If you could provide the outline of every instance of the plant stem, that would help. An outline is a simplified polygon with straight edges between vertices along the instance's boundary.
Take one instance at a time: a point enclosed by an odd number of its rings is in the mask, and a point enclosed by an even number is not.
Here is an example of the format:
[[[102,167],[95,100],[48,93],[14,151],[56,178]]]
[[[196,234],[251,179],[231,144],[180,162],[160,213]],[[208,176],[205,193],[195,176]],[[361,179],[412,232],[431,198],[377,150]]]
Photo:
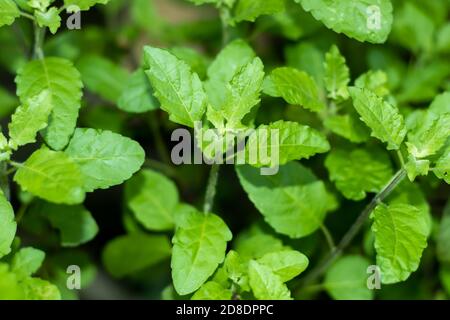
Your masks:
[[[7,164],[4,160],[3,162],[0,162],[0,187],[7,200],[11,199],[10,198],[10,192],[9,181],[7,172],[8,166],[7,168]]]
[[[323,274],[332,263],[341,255],[344,250],[351,242],[358,233],[370,215],[379,203],[383,201],[401,182],[406,177],[406,171],[402,168],[396,173],[388,183],[372,200],[361,213],[354,223],[344,236],[338,246],[325,257],[321,263],[320,263],[297,285],[296,290],[298,290],[310,284]]]
[[[211,212],[214,202],[219,172],[220,166],[219,164],[213,164],[210,171],[207,187],[205,195],[205,199],[204,204],[203,211],[205,214]]]
[[[30,14],[23,11],[20,11],[20,15],[23,17],[24,17],[33,21],[35,21],[35,20],[34,16]]]
[[[323,224],[321,224],[320,227],[330,248],[332,252],[334,249],[335,251],[336,246],[334,242],[333,238],[330,232],[327,227]]]
[[[45,29],[38,26],[36,22],[34,24],[34,43],[33,58],[36,59],[40,59],[40,60],[44,58],[43,47],[44,40],[45,36]]]

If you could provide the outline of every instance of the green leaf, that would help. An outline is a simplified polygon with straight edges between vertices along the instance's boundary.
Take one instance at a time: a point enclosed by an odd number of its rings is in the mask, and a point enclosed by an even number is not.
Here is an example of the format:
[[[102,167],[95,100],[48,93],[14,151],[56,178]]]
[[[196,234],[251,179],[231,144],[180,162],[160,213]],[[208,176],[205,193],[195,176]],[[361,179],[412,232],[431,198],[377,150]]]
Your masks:
[[[448,113],[450,113],[450,91],[441,94],[435,97],[432,103],[429,108],[430,111],[436,114],[441,115]]]
[[[283,251],[275,252],[265,254],[262,258],[261,258],[256,261],[261,264],[270,268],[274,274],[278,275],[282,281],[282,282],[286,282],[294,278],[303,272],[307,268],[309,261],[307,257],[301,253],[297,251],[293,250],[287,250]]]
[[[36,9],[40,11],[45,11],[50,5],[54,0],[28,0],[27,3],[27,5],[31,8]]]
[[[224,48],[222,50],[211,64],[207,71],[209,80],[219,80],[224,84],[230,82],[237,72],[250,62],[256,57],[255,53],[248,43],[241,39],[238,39],[231,42]]]
[[[328,97],[334,100],[341,99],[346,100],[349,98],[348,85],[350,81],[350,71],[346,64],[346,60],[341,54],[337,46],[333,45],[329,51],[326,55],[325,68],[325,82],[326,88],[329,93]]]
[[[164,50],[147,46],[144,50],[145,61],[148,67],[146,73],[155,91],[155,97],[161,102],[161,109],[169,113],[170,120],[177,123],[191,127],[194,127],[194,122],[201,120],[206,109],[206,96],[201,82],[197,74],[192,72],[189,66],[184,62],[180,60],[170,53]]]
[[[429,110],[428,110],[422,118],[418,120],[415,127],[408,133],[408,143],[407,141],[408,151],[416,158],[424,158],[436,154],[445,144],[449,137],[450,127],[450,113],[442,114],[436,114]]]
[[[249,263],[249,283],[255,297],[260,300],[292,300],[291,295],[288,289],[281,279],[278,275],[274,274],[270,268],[257,262],[258,261],[251,260]]]
[[[68,6],[76,6],[81,10],[88,10],[93,6],[97,4],[106,4],[111,0],[64,0],[65,5]]]
[[[420,160],[416,159],[413,155],[409,155],[407,163],[405,164],[405,168],[407,172],[408,177],[410,181],[414,181],[418,175],[426,176],[428,174],[430,167],[430,161],[428,160]]]
[[[429,228],[427,216],[424,211],[410,205],[402,204],[393,204],[389,206],[381,204],[377,206],[372,215],[374,222],[372,226],[372,230],[375,236],[375,247],[377,254],[377,264],[381,270],[382,283],[387,284],[396,283],[406,280],[412,272],[416,271],[419,265],[423,250],[427,245],[427,237]]]
[[[426,218],[427,225],[428,231],[427,235],[430,235],[432,230],[432,222],[431,209],[426,197],[424,193],[421,189],[419,185],[412,182],[408,180],[404,180],[392,193],[388,198],[387,202],[389,205],[398,204],[407,204],[415,207],[422,211]]]
[[[0,27],[7,25],[11,25],[15,20],[17,18],[20,16],[20,11],[19,9],[13,0],[2,0],[0,4]]]
[[[337,188],[346,198],[357,201],[366,198],[366,192],[377,193],[388,183],[393,174],[392,167],[389,156],[384,150],[374,147],[373,148],[348,150],[344,149],[336,149],[330,152],[326,159],[325,164],[329,172],[331,181],[335,182]]]
[[[104,131],[92,129],[83,129],[77,128],[65,152],[74,162],[78,164],[84,177],[84,188],[88,193],[96,189],[105,189],[112,186],[120,184],[129,178],[140,169],[145,159],[145,152],[139,144],[131,139],[109,131]]]
[[[277,94],[274,96],[281,97],[290,104],[295,105],[299,105],[309,110],[316,112],[320,111],[326,107],[320,99],[317,86],[313,78],[312,78],[306,73],[290,67],[283,67],[273,70],[270,76],[270,80],[272,81]]]
[[[59,12],[57,8],[55,7],[51,7],[50,9],[44,12],[39,11],[35,11],[35,15],[37,23],[38,23],[39,27],[48,27],[51,33],[55,34],[60,27],[61,25],[61,17],[59,16]]]
[[[450,242],[450,202],[448,201],[446,206],[444,209],[443,215],[441,220],[439,226],[436,242],[437,246],[436,245],[437,256],[440,262],[448,264],[450,261],[450,249],[448,245]]]
[[[149,170],[142,170],[126,183],[126,187],[125,192],[127,204],[138,221],[147,229],[157,231],[172,230],[174,227],[174,218],[175,212],[178,208],[179,197],[177,187],[173,182],[163,175],[157,172]]]
[[[388,143],[387,150],[398,150],[406,134],[406,130],[403,117],[399,112],[397,108],[382,99],[369,90],[352,87],[349,88],[355,108],[361,117],[361,119],[372,131],[372,135],[382,141]]]
[[[263,1],[245,0],[239,0],[236,7],[234,14],[234,20],[237,22],[246,21],[250,21],[254,22],[259,16],[273,14],[284,10],[284,0],[267,0]]]
[[[14,239],[16,233],[17,225],[15,221],[15,217],[13,209],[11,205],[7,200],[4,195],[0,189],[0,260],[4,256],[10,253],[11,249],[11,245]]]
[[[58,150],[63,149],[67,144],[75,128],[81,101],[82,93],[82,85],[79,72],[74,67],[70,61],[60,58],[46,58],[41,60],[35,60],[28,63],[18,71],[18,75],[15,80],[17,84],[17,93],[22,103],[25,104],[27,100],[34,97],[43,91],[48,89],[52,96],[53,109],[47,129],[43,133],[44,138],[51,148]]]
[[[450,168],[450,146],[448,146],[444,151],[442,155],[437,161],[436,163],[433,171],[435,175],[439,178],[444,180],[447,184],[450,184],[450,174],[449,176]]]
[[[300,3],[305,11],[311,12],[315,19],[324,23],[326,27],[338,33],[342,33],[350,37],[362,42],[366,41],[372,43],[385,43],[391,30],[393,19],[393,8],[390,0],[352,0],[354,1],[340,0],[331,1],[329,0],[295,0],[295,2]]]
[[[225,104],[220,111],[221,111],[224,117],[228,122],[228,126],[232,128],[238,126],[246,114],[247,115],[252,109],[252,108],[260,102],[260,93],[264,78],[264,67],[262,62],[259,58],[255,58],[237,72],[231,80],[227,88],[227,99]]]
[[[255,54],[251,47],[243,40],[234,40],[223,49],[209,67],[207,72],[209,80],[205,82],[205,88],[209,100],[212,106],[219,110],[226,104],[227,97],[225,88],[242,68],[247,65],[255,58]]]
[[[203,214],[199,212],[193,212],[184,215],[182,220],[178,226],[172,241],[174,245],[171,264],[172,270],[172,276],[175,289],[181,295],[185,295],[196,291],[214,272],[219,264],[224,261],[226,247],[226,243],[231,240],[232,234],[222,219],[215,215],[211,214]]]
[[[48,118],[53,108],[52,97],[49,91],[46,90],[34,97],[27,100],[23,105],[18,107],[12,117],[9,126],[9,134],[11,139],[10,144],[11,148],[15,150],[19,146],[35,142],[35,139],[37,132],[47,127]]]
[[[263,257],[266,253],[276,252],[289,249],[289,247],[285,247],[282,242],[282,241],[268,234],[260,233],[248,235],[244,237],[242,235],[238,237],[235,244],[235,248],[239,255],[242,260],[247,261],[251,259],[257,259]]]
[[[48,201],[56,203],[73,204],[77,204],[83,202],[85,195],[83,188],[83,177],[79,167],[65,153],[53,151],[46,149],[40,149],[32,154],[25,163],[21,164],[13,179],[21,186],[24,191],[28,191],[33,194]]]
[[[327,271],[323,285],[332,298],[336,300],[371,300],[374,296],[374,291],[367,288],[367,280],[368,276],[367,271],[370,263],[367,259],[357,255],[343,256],[335,262]]]
[[[119,99],[130,81],[130,77],[127,71],[104,57],[94,55],[84,56],[79,62],[78,60],[77,67],[81,73],[83,82],[90,91],[98,95],[102,98],[115,104]]]
[[[20,279],[23,279],[30,276],[38,271],[42,264],[45,258],[45,252],[31,247],[23,248],[15,254],[12,260],[11,267],[11,271],[17,274]]]
[[[242,291],[250,291],[248,280],[248,268],[247,261],[242,259],[236,251],[230,250],[227,255],[224,262],[223,267],[225,270],[227,278],[231,279],[235,284],[237,284]]]
[[[295,122],[289,122],[280,120],[269,125],[262,125],[254,132],[249,136],[246,150],[250,157],[258,155],[256,164],[250,160],[250,164],[256,166],[273,165],[283,165],[290,161],[294,160],[307,159],[315,154],[326,152],[331,148],[326,138],[323,134],[316,130],[307,126],[301,125]],[[271,161],[278,152],[278,158],[275,163],[271,163]]]
[[[118,100],[118,106],[121,110],[132,113],[142,113],[158,109],[159,106],[156,100],[153,96],[153,90],[143,70],[139,69],[130,76],[127,84]]]
[[[325,95],[325,86],[324,82],[325,74],[325,55],[323,51],[319,49],[317,45],[311,42],[306,41],[302,41],[294,46],[288,46],[285,50],[285,56],[288,66],[304,71],[313,77],[317,84],[320,90],[321,95]],[[303,10],[300,11],[304,12]]]
[[[332,115],[326,118],[324,122],[325,126],[334,133],[349,140],[350,141],[355,143],[359,143],[366,142],[370,136],[370,132],[366,126],[359,120],[357,115],[353,113],[342,115]]]
[[[90,212],[81,205],[72,206],[58,205],[42,201],[40,201],[32,207],[32,211],[48,220],[50,222],[51,226],[59,230],[61,239],[61,245],[64,247],[75,247],[91,241],[98,233],[99,229],[97,224]]]
[[[192,296],[191,300],[231,300],[232,296],[232,294],[231,290],[225,288],[220,284],[216,282],[213,281],[209,281],[202,285],[198,291]]]
[[[189,47],[172,47],[169,51],[179,59],[187,63],[191,68],[195,72],[199,75],[200,79],[204,79],[206,77],[208,66],[210,62],[208,58],[198,51]]]
[[[20,284],[25,293],[25,300],[61,300],[61,295],[57,287],[47,281],[37,278],[27,278]]]
[[[0,263],[0,300],[19,300],[25,298],[25,293],[21,285],[20,287],[18,276],[14,273],[9,271],[9,265],[2,263]]]
[[[375,71],[370,70],[357,78],[355,82],[355,86],[362,89],[367,89],[371,91],[379,97],[383,97],[388,96],[390,92],[388,86],[388,79],[387,74],[383,71],[379,70]]]
[[[170,243],[166,236],[158,235],[149,235],[141,233],[132,233],[134,234],[125,235],[114,239],[107,244],[102,255],[103,262],[108,272],[115,277],[120,278],[128,275],[132,275],[142,270],[155,265],[169,258],[171,251]]]
[[[256,207],[263,215],[267,223],[273,227],[279,233],[295,238],[304,237],[312,233],[320,227],[327,212],[331,207],[329,201],[330,196],[327,192],[324,183],[316,178],[312,171],[294,161],[280,167],[279,171],[276,175],[270,176],[266,176],[260,175],[260,170],[249,166],[237,166],[236,168],[241,184],[251,200]]]

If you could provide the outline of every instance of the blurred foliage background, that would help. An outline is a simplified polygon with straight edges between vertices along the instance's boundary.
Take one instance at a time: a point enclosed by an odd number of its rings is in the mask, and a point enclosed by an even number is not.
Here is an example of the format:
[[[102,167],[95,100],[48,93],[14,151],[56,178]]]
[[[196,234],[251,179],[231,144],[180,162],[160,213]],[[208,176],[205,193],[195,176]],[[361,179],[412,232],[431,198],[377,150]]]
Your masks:
[[[170,151],[173,145],[169,137],[176,125],[168,121],[167,114],[157,109],[141,114],[134,114],[118,109],[117,103],[122,91],[126,88],[130,73],[141,65],[143,45],[170,48],[174,54],[188,62],[199,75],[204,78],[208,64],[220,50],[225,35],[217,9],[211,6],[196,6],[185,0],[112,0],[108,5],[95,7],[89,11],[81,13],[82,26],[81,30],[68,30],[64,25],[56,35],[47,34],[44,49],[46,56],[59,56],[72,60],[81,73],[86,88],[78,126],[107,129],[136,139],[145,149],[148,157],[145,166],[162,172],[176,182],[183,201],[201,207],[209,168],[202,165],[173,166],[170,161]],[[418,108],[425,108],[439,92],[450,90],[450,0],[394,0],[394,26],[386,44],[378,45],[361,43],[328,30],[291,0],[286,0],[286,11],[257,19],[255,23],[245,22],[233,27],[226,27],[226,37],[246,39],[265,63],[266,73],[275,66],[288,65],[306,71],[313,76],[319,84],[323,81],[323,68],[324,56],[332,44],[337,44],[347,60],[353,79],[370,69],[386,71],[388,78],[388,86],[394,100],[405,115]],[[31,216],[24,215],[20,236],[23,242],[45,249],[49,256],[42,272],[59,285],[65,299],[86,299],[173,298],[174,294],[170,284],[170,260],[166,260],[123,279],[116,279],[106,272],[102,262],[102,250],[111,239],[140,228],[123,203],[123,185],[107,190],[100,190],[88,196],[86,206],[92,213],[99,226],[99,232],[94,240],[77,249],[59,248],[58,233],[47,225],[36,224]],[[28,60],[32,51],[33,25],[23,18],[12,26],[0,28],[0,115],[2,127],[7,123],[10,115],[18,104],[15,94],[14,78],[17,70]],[[422,260],[421,267],[404,283],[384,287],[375,294],[380,299],[429,299],[450,297],[450,272],[436,258],[436,246],[431,240]],[[215,212],[223,218],[235,235],[243,237],[257,226],[271,233],[239,184],[233,166],[222,166],[215,208]],[[263,99],[256,123],[265,123],[280,119],[296,121],[320,128],[317,116],[303,109],[293,107],[271,98]],[[365,205],[366,201],[352,202],[340,197],[340,208],[328,216],[326,223],[336,239],[340,239]],[[441,183],[432,175],[419,179],[422,191],[429,203],[437,226],[441,218],[449,193],[449,186]],[[284,242],[307,254],[313,266],[328,249],[320,233],[298,240],[283,238]],[[68,260],[77,262],[81,267],[83,275],[83,290],[77,292],[65,290],[65,266]],[[374,255],[369,233],[365,231],[346,252]],[[327,174],[320,156],[305,162],[320,177],[327,181]],[[296,298],[329,299],[326,293],[314,289],[309,292],[296,293]],[[26,195],[15,192],[14,207],[21,208],[27,203]],[[31,145],[16,157],[23,161],[35,148]],[[70,14],[62,14],[63,22]],[[436,227],[434,238],[439,233]]]

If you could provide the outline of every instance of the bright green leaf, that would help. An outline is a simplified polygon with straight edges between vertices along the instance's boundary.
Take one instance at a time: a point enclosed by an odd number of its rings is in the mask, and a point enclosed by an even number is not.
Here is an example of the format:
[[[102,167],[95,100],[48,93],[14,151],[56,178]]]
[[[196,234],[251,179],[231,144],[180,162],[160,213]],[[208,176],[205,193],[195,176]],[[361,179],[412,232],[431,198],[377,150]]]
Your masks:
[[[249,261],[249,283],[252,289],[254,295],[257,299],[262,300],[292,300],[291,295],[288,289],[279,276],[272,272],[270,268],[253,260]]]
[[[260,174],[260,170],[249,166],[237,166],[236,168],[241,184],[251,200],[257,208],[263,215],[267,223],[273,227],[277,232],[287,235],[293,238],[298,238],[306,236],[312,233],[319,228],[323,221],[328,210],[330,209],[329,196],[323,182],[317,179],[311,170],[294,161],[280,167],[279,171],[276,175],[270,176],[265,176]]]
[[[14,255],[11,265],[11,271],[16,273],[21,279],[28,277],[37,272],[41,266],[45,258],[45,252],[31,247],[23,248]]]
[[[177,209],[179,198],[177,187],[173,182],[163,175],[157,172],[149,170],[142,170],[126,183],[126,189],[125,193],[128,206],[131,210],[138,221],[147,229],[156,231],[171,230],[174,228],[174,216]]]
[[[175,289],[181,295],[185,295],[196,291],[214,272],[219,264],[224,260],[227,241],[231,240],[232,234],[224,222],[218,216],[211,214],[205,214],[198,212],[192,212],[189,214],[185,215],[178,226],[172,241],[174,245],[173,250],[171,268],[172,266],[172,276]]]
[[[5,25],[11,25],[15,20],[17,18],[21,15],[19,9],[13,0],[2,0],[0,3],[0,27],[4,26]]]
[[[55,34],[60,27],[61,25],[61,18],[59,14],[58,10],[56,7],[52,7],[47,11],[43,12],[39,11],[35,11],[36,20],[39,26],[42,27],[48,27],[51,33]]]
[[[370,263],[367,259],[356,255],[349,256],[345,256],[337,260],[327,271],[324,282],[324,286],[333,299],[340,300],[371,300],[374,296],[374,291],[368,289],[367,284],[368,275],[367,271]]]
[[[16,232],[17,225],[15,221],[14,211],[11,205],[7,200],[4,195],[0,189],[0,259],[11,251],[11,245],[14,239]]]
[[[324,103],[320,100],[318,89],[314,79],[310,77],[307,73],[290,67],[281,67],[283,68],[278,68],[272,71],[270,78],[276,91],[276,96],[281,97],[290,104],[303,106],[305,108],[312,111],[317,112],[321,110],[325,107]]]
[[[369,90],[352,87],[349,89],[352,97],[355,108],[361,117],[361,119],[372,131],[372,135],[384,142],[388,143],[387,150],[398,150],[406,135],[406,131],[403,118],[397,108],[382,99]]]
[[[329,97],[334,100],[341,99],[345,100],[349,98],[348,85],[350,81],[350,71],[346,64],[346,60],[341,54],[337,46],[333,45],[330,50],[326,55],[325,68],[325,82],[326,88],[329,93]]]
[[[301,4],[304,10],[311,12],[314,18],[324,23],[326,27],[338,33],[342,33],[361,42],[382,43],[386,41],[391,30],[393,19],[393,7],[390,0],[354,0],[350,1],[346,0],[294,0]]]
[[[83,177],[78,165],[69,158],[65,153],[53,151],[46,149],[40,149],[32,154],[25,163],[21,164],[13,179],[21,186],[23,190],[31,193],[48,201],[56,203],[73,204],[77,204],[83,202],[85,195],[83,188]]]
[[[154,95],[160,101],[162,109],[169,113],[170,119],[177,123],[191,127],[194,127],[194,122],[201,120],[206,109],[206,96],[201,82],[197,74],[192,72],[188,65],[167,51],[160,49],[147,46],[144,50],[144,54],[147,67],[146,73],[155,91]]]
[[[60,150],[66,146],[75,128],[82,95],[82,85],[79,72],[74,67],[70,61],[60,58],[47,58],[40,60],[35,60],[28,63],[22,68],[18,72],[16,79],[17,87],[17,93],[22,103],[25,104],[27,100],[34,97],[47,89],[52,95],[53,110],[49,120],[49,124],[43,135],[46,141],[53,149]]]
[[[301,253],[292,249],[283,251],[268,253],[261,258],[256,261],[261,264],[270,268],[274,274],[278,275],[282,281],[282,282],[286,282],[294,278],[303,272],[307,268],[309,261],[307,257]]]
[[[419,265],[423,250],[427,245],[427,236],[429,231],[427,215],[421,210],[413,206],[404,204],[393,204],[389,206],[380,203],[372,214],[373,221],[372,230],[375,236],[375,247],[377,254],[377,264],[381,270],[382,283],[387,284],[396,283],[406,280],[412,272],[416,271]]]
[[[257,166],[272,165],[283,165],[290,161],[294,160],[307,159],[315,154],[326,152],[331,148],[326,138],[323,134],[316,130],[307,126],[301,125],[295,122],[278,121],[268,125],[262,125],[253,133],[249,136],[245,151],[249,154],[250,160],[250,164]],[[275,163],[271,163],[271,160],[275,160]]]
[[[209,281],[202,285],[198,291],[193,295],[191,299],[194,300],[231,300],[232,296],[232,294],[231,290],[225,288],[221,285],[218,283],[213,281]]]
[[[234,18],[236,22],[245,21],[250,21],[254,22],[259,16],[264,15],[273,14],[284,10],[284,0],[267,0],[263,1],[247,0],[239,0],[236,7],[234,14]]]
[[[47,127],[48,122],[48,118],[52,110],[53,106],[51,94],[47,89],[37,96],[29,99],[21,106],[18,107],[12,117],[9,126],[9,134],[11,139],[10,144],[13,149],[26,144],[35,142],[35,139],[37,132]]]
[[[74,162],[78,164],[84,177],[83,177],[85,191],[90,192],[99,188],[103,189],[120,184],[129,178],[141,168],[145,158],[145,152],[139,144],[131,139],[109,131],[104,131],[92,129],[83,129],[77,128],[65,152]]]
[[[336,149],[329,153],[326,159],[325,163],[330,175],[330,180],[336,183],[336,187],[341,191],[346,198],[353,200],[363,200],[366,196],[366,192],[370,192],[377,193],[388,183],[393,174],[392,166],[388,154],[380,149],[374,147],[366,149],[356,149],[352,150]]]

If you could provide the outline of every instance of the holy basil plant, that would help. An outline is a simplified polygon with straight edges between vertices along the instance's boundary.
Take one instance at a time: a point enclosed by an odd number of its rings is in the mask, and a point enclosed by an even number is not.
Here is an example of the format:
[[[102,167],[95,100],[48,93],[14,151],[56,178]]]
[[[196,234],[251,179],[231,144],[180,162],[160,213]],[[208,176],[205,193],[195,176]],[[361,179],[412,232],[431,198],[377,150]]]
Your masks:
[[[347,299],[450,298],[450,212],[449,193],[450,139],[450,30],[448,1],[390,0],[190,0],[186,1],[118,0],[4,0],[0,1],[0,40],[5,51],[0,53],[0,70],[10,82],[0,84],[0,222],[0,299],[76,299],[79,288],[94,298],[131,297],[207,300],[280,300],[328,298]],[[116,295],[88,289],[95,280],[117,288]],[[10,35],[19,31],[22,41]]]

